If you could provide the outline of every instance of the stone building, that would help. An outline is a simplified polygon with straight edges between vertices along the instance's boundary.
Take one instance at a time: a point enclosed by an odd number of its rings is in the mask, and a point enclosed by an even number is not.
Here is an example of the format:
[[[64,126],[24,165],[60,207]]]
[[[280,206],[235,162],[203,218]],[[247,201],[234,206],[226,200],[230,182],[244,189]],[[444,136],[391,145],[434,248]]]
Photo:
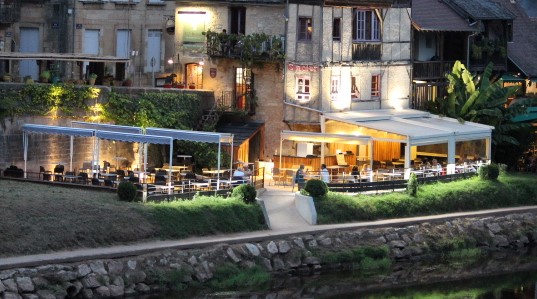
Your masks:
[[[8,72],[19,78],[30,76],[36,81],[43,71],[49,70],[62,81],[86,79],[91,72],[97,74],[97,84],[101,83],[105,80],[123,81],[127,78],[133,79],[135,85],[152,86],[154,76],[172,70],[167,61],[174,54],[173,19],[174,3],[157,0],[24,0],[17,1],[5,0],[0,2],[0,53],[2,52],[1,73]],[[30,55],[44,54],[37,60],[29,60],[11,59],[8,53],[34,53]],[[79,54],[86,54],[96,58],[89,60],[77,59]],[[49,59],[45,56],[50,53],[62,54]]]
[[[105,78],[121,81],[130,77],[138,86],[163,86],[212,90],[219,105],[248,116],[251,122],[247,129],[227,126],[216,129],[223,131],[243,130],[246,137],[237,154],[240,160],[249,161],[274,159],[280,148],[280,132],[284,130],[321,131],[320,115],[331,112],[408,107],[411,83],[411,25],[409,1],[393,0],[310,0],[306,1],[260,0],[235,1],[91,0],[9,1],[0,1],[0,11],[13,13],[9,17],[1,13],[0,34],[4,45],[0,52],[24,52],[61,53],[68,58],[71,52],[96,56],[93,62],[71,59],[33,61],[10,59],[2,60],[0,72],[10,72],[21,78],[28,75],[36,79],[43,70],[50,69],[64,80],[85,80],[90,73],[98,74],[97,84],[104,83]],[[283,153],[295,155],[296,143],[284,144]]]

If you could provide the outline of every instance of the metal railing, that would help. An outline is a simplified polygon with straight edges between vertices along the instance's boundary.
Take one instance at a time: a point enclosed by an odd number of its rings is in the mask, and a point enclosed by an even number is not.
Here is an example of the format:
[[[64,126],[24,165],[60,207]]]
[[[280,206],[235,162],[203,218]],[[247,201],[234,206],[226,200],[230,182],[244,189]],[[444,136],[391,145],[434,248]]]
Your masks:
[[[368,61],[381,60],[381,46],[382,46],[381,42],[354,42],[352,46],[352,61],[358,61],[363,60]]]
[[[413,66],[413,79],[417,80],[444,79],[447,73],[451,72],[454,62],[455,61],[424,61],[426,62],[418,61],[414,61]]]

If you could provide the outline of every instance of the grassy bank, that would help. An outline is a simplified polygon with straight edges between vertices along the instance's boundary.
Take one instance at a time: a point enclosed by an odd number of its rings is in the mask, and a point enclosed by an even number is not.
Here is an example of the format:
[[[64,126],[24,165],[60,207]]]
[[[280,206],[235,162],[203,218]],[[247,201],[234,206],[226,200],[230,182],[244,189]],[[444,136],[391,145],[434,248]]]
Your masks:
[[[537,205],[537,186],[536,181],[537,177],[533,174],[502,174],[497,181],[482,180],[477,177],[449,183],[438,183],[420,186],[416,197],[411,196],[405,192],[384,193],[379,195],[360,195],[352,196],[339,193],[329,193],[326,199],[315,201],[319,224],[340,223],[414,216],[423,215],[430,215],[454,212],[529,205]]]
[[[6,180],[0,180],[0,250],[0,257],[41,253],[68,249],[106,246],[162,239],[173,239],[222,233],[259,230],[266,228],[261,208],[257,205],[248,205],[239,200],[231,199],[201,197],[191,201],[151,204],[120,202],[116,194],[84,189],[77,189],[32,183]]]

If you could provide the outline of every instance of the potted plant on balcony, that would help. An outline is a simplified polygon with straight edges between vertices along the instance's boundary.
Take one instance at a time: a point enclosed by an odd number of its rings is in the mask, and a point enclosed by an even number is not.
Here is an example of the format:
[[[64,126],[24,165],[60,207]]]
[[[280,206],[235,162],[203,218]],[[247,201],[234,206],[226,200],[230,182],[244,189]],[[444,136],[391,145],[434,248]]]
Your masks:
[[[190,82],[189,85],[189,89],[195,89],[196,88],[196,84],[194,82]]]
[[[123,82],[123,84],[121,85],[128,87],[132,86],[132,79],[128,78],[126,78]]]
[[[46,70],[42,72],[41,73],[39,77],[40,78],[40,82],[44,83],[48,83],[51,77],[51,72],[48,70]]]
[[[89,73],[91,74],[88,77],[88,81],[89,85],[95,85],[95,82],[97,78],[97,74],[93,73]]]
[[[23,78],[23,82],[26,84],[33,84],[34,82],[33,78],[29,75],[28,75]]]
[[[12,82],[13,78],[12,74],[10,73],[4,73],[3,76],[3,81],[6,82]]]

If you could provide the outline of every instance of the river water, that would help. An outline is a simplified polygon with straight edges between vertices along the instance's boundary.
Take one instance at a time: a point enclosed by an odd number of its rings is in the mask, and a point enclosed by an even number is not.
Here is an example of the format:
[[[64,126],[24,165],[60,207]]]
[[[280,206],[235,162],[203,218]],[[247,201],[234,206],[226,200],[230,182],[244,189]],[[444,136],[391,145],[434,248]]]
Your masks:
[[[326,298],[348,299],[353,298],[378,299],[393,299],[397,298],[420,299],[444,298],[449,299],[469,298],[482,299],[516,299],[537,298],[537,251],[530,249],[507,252],[498,252],[481,259],[451,261],[441,260],[420,261],[397,263],[384,273],[365,273],[357,271],[348,271],[334,270],[315,275],[301,276],[283,275],[274,279],[269,285],[261,287],[255,290],[246,291],[228,290],[224,291],[196,290],[144,297],[146,299],[205,298]]]

